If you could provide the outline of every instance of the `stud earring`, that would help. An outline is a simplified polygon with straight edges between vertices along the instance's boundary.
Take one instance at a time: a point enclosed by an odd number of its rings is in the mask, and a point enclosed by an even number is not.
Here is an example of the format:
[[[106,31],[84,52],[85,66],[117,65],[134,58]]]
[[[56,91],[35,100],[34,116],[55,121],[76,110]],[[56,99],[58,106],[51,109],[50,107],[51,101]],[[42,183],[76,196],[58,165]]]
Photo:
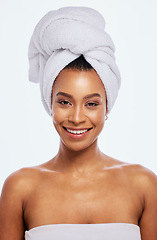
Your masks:
[[[105,121],[109,118],[107,117],[109,116],[105,115]]]

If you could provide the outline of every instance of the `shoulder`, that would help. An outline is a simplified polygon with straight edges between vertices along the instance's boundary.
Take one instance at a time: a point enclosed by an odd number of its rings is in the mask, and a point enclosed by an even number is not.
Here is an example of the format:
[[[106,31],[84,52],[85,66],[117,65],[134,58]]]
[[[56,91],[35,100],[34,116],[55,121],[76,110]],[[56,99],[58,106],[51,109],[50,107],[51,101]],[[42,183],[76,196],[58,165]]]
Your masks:
[[[141,232],[142,239],[156,239],[157,229],[156,230],[157,216],[157,175],[152,171],[140,165],[130,166],[131,175],[133,176],[133,180],[136,186],[137,192],[141,197],[143,203],[143,207],[142,214],[139,220],[139,224]]]
[[[157,176],[154,172],[147,168],[139,165],[139,166],[135,167],[137,168],[137,173],[135,175],[136,182],[140,185],[145,197],[145,201],[146,200],[151,197],[152,198],[153,196],[153,198],[155,197],[157,201]]]
[[[152,195],[156,195],[157,198],[157,176],[154,172],[147,168],[141,165],[137,164],[123,164],[122,167],[125,175],[134,186],[136,186],[136,190],[137,188],[143,195],[145,199],[146,199]]]
[[[23,168],[14,172],[7,177],[4,183],[2,190],[2,195],[4,195],[8,193],[10,195],[16,194],[17,195],[20,197],[24,197],[27,193],[29,191],[36,185],[40,178],[40,170],[36,167],[32,167],[28,168]]]
[[[157,179],[157,175],[151,170],[139,164],[133,164],[122,162],[120,162],[119,166],[122,170],[127,176],[133,178],[131,179],[139,182],[139,183],[144,185],[147,184],[152,184],[150,183],[156,184]]]
[[[157,176],[154,172],[147,168],[139,164],[133,164],[125,162],[120,161],[115,159],[112,159],[112,163],[111,168],[115,169],[123,179],[123,180],[125,179],[126,181],[136,185],[138,187],[145,192],[147,192],[149,188],[157,188]]]
[[[124,168],[127,174],[128,174],[136,180],[141,184],[143,185],[152,184],[156,184],[157,182],[156,183],[157,179],[157,175],[154,172],[147,168],[139,164],[124,164]]]
[[[35,168],[23,168],[11,174],[5,181],[2,190],[0,198],[0,231],[3,239],[10,239],[10,235],[12,240],[13,239],[24,239],[24,232],[25,228],[24,219],[24,212],[25,204],[29,195],[35,187],[37,184],[38,180],[40,177],[39,170]]]

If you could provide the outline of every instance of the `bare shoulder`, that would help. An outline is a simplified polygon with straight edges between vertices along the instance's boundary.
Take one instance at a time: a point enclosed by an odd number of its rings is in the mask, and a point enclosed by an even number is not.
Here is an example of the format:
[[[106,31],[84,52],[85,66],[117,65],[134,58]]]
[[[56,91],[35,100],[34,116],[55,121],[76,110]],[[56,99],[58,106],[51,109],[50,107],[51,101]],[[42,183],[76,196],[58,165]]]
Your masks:
[[[142,240],[150,239],[155,240],[157,235],[157,225],[156,227],[157,219],[157,176],[154,172],[149,169],[145,167],[140,165],[129,164],[124,167],[126,172],[130,178],[130,182],[132,181],[136,187],[138,195],[139,193],[140,195],[143,203],[143,207],[142,214],[139,220],[139,223]]]
[[[139,164],[127,164],[123,166],[125,167],[124,168],[127,174],[128,174],[136,181],[142,186],[142,184],[144,188],[148,188],[146,187],[153,185],[151,186],[156,186],[157,188],[157,176],[154,172],[147,168]]]
[[[130,179],[130,182],[134,183],[141,188],[146,192],[151,188],[157,188],[157,175],[151,170],[139,164],[134,164],[120,161],[116,159],[110,158],[109,159],[112,163],[111,167],[117,169],[117,170],[120,174],[123,177],[129,181]]]
[[[145,200],[153,196],[154,198],[156,194],[156,200],[157,198],[157,175],[151,170],[139,164],[124,164],[124,163],[120,165],[123,170],[124,176],[127,178],[131,185],[133,184],[139,191],[144,197]]]
[[[145,203],[150,202],[154,200],[157,201],[157,176],[154,172],[147,168],[140,165],[136,165],[134,170],[135,172],[135,176],[136,184],[139,184],[143,192],[145,199]]]
[[[23,168],[14,172],[7,177],[4,183],[2,190],[2,194],[3,194],[8,191],[9,191],[9,194],[13,193],[14,194],[18,194],[24,197],[29,190],[35,186],[40,179],[41,172],[40,168],[36,167],[29,167],[27,168]]]
[[[138,189],[138,193],[142,196],[143,202],[143,209],[142,214],[139,220],[139,224],[142,238],[142,240],[149,239],[155,240],[157,235],[157,227],[156,229],[157,218],[157,175],[152,171],[147,168],[140,165],[130,165],[127,170],[129,174],[132,178],[134,182]]]
[[[40,176],[39,170],[35,168],[23,168],[11,174],[5,181],[2,190],[0,198],[0,225],[1,239],[24,239],[25,223],[24,224],[23,213],[23,209],[25,201],[27,198],[30,192],[34,189],[36,185],[39,180]]]
[[[147,168],[139,164],[134,164],[126,162],[121,161],[110,157],[108,157],[110,162],[112,162],[112,166],[118,169],[118,168],[122,170],[128,174],[135,177],[136,178],[142,178],[142,180],[149,181],[155,181],[157,177],[157,176],[154,172]]]

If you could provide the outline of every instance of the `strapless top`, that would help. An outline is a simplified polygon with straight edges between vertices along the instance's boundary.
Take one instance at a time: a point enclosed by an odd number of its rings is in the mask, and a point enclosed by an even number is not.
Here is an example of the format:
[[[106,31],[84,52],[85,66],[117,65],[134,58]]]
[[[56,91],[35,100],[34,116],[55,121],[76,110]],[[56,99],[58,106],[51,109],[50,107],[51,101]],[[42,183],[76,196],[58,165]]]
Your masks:
[[[56,224],[44,225],[36,227],[33,228],[28,231],[25,232],[25,240],[141,240],[140,230],[139,226],[135,225],[136,224],[122,223],[102,223],[98,224]]]

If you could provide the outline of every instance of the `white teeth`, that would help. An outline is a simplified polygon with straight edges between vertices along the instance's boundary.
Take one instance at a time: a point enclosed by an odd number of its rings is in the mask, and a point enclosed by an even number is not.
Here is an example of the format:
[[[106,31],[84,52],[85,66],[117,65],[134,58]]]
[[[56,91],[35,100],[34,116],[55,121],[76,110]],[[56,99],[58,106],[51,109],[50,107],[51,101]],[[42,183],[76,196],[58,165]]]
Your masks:
[[[89,130],[76,130],[78,131],[75,130],[67,129],[67,131],[73,134],[78,134],[76,135],[81,134],[87,132]]]

